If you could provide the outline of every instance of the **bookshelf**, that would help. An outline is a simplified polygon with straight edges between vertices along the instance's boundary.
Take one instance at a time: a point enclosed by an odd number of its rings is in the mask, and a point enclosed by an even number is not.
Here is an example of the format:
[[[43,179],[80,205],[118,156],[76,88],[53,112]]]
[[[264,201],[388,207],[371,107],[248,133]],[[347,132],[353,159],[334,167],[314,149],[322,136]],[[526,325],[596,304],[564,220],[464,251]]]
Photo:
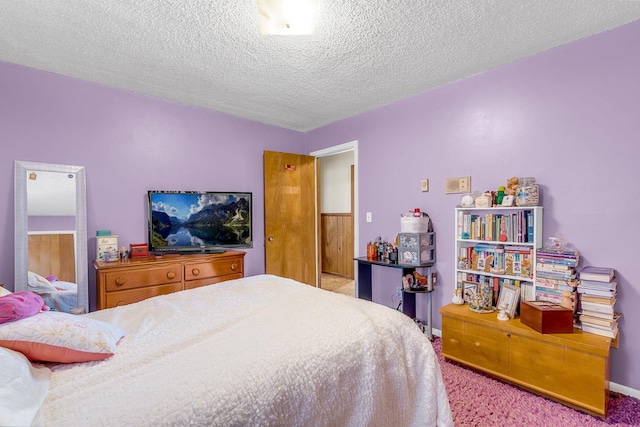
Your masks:
[[[526,300],[535,300],[536,249],[542,247],[542,226],[543,208],[539,206],[531,207],[455,208],[455,286],[465,295],[465,302],[474,294],[481,292],[483,288],[491,287],[495,304],[500,287],[506,283],[520,288],[520,298]]]

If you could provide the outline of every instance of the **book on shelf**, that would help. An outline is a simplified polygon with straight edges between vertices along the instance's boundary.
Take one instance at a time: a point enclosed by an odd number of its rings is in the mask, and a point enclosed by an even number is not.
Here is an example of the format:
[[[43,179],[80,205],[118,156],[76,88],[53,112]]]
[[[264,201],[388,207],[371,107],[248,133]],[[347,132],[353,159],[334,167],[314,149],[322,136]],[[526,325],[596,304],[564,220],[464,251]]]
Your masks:
[[[574,251],[558,249],[546,248],[538,248],[537,251],[540,254],[551,257],[574,258],[579,258],[579,251]]]
[[[612,290],[616,289],[617,285],[617,281],[613,280],[609,282],[600,282],[588,280],[580,280],[580,286],[587,288],[594,289],[608,289]]]
[[[488,213],[484,215],[465,213],[462,211],[458,211],[457,224],[458,239],[484,240],[499,241],[513,243],[532,243],[534,238],[534,216],[531,210],[524,209],[521,211],[506,213]]]
[[[575,254],[576,255],[569,255],[569,252],[563,251],[554,251],[547,249],[540,249],[540,248],[536,250],[537,261],[538,263],[558,265],[565,265],[573,267],[577,267],[579,260],[579,255]]]
[[[545,290],[536,289],[535,292],[535,300],[552,302],[557,304],[561,304],[562,302],[562,296],[563,295],[552,292]]]
[[[535,291],[535,287],[533,283],[532,282],[522,281],[520,285],[521,291],[520,296],[522,300],[528,301],[532,301],[536,299]]]
[[[622,315],[619,313],[613,313],[613,319],[606,319],[599,317],[586,314],[579,314],[579,320],[584,324],[586,323],[596,325],[612,328],[615,326],[619,319]]]
[[[610,314],[614,314],[614,306],[615,302],[612,304],[601,304],[583,301],[581,301],[581,309],[586,310],[597,312]]]
[[[615,312],[608,313],[604,313],[596,311],[594,311],[582,308],[579,312],[580,315],[584,315],[597,318],[609,320],[614,320],[615,318]]]
[[[529,242],[533,242],[534,240],[534,226],[535,228],[534,219],[534,215],[532,211],[528,211],[526,214],[526,219],[527,237],[526,241]]]
[[[575,279],[561,279],[546,277],[544,277],[544,271],[541,275],[536,275],[536,281],[544,283],[548,283],[550,285],[558,285],[560,284],[569,286],[574,288],[578,286],[580,282]]]
[[[603,304],[612,305],[615,303],[615,296],[608,297],[598,296],[586,294],[582,294],[581,296],[581,300],[583,301]]]
[[[581,280],[589,280],[601,282],[608,282],[612,281],[615,274],[614,268],[604,267],[584,266],[580,271],[580,275],[579,276]]]
[[[537,276],[543,278],[559,280],[568,281],[572,281],[576,280],[576,276],[575,272],[569,272],[563,273],[555,272],[540,270],[536,270]]]
[[[584,287],[581,285],[576,288],[578,293],[582,295],[586,295],[597,296],[605,298],[610,298],[614,297],[618,294],[615,289],[596,289]]]
[[[574,266],[563,264],[548,263],[538,258],[536,265],[536,269],[539,271],[544,271],[553,272],[564,273],[568,272],[572,274],[574,273]]]
[[[611,338],[616,338],[618,331],[617,325],[613,328],[608,328],[602,327],[598,325],[588,324],[583,323],[581,327],[583,332],[585,332],[599,335],[604,336]]]
[[[552,290],[564,291],[575,292],[576,288],[566,282],[562,282],[554,283],[550,281],[546,281],[545,279],[539,280],[541,279],[536,278],[535,286],[539,288],[554,289]]]

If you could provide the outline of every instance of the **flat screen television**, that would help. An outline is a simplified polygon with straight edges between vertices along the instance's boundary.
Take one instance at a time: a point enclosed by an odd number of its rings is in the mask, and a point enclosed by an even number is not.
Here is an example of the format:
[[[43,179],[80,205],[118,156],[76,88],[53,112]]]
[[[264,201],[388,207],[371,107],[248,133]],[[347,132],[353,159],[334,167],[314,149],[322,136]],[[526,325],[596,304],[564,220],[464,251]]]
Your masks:
[[[148,234],[149,250],[153,252],[166,252],[189,253],[193,252],[212,253],[221,253],[230,248],[249,248],[253,247],[252,228],[252,192],[186,191],[148,191]]]

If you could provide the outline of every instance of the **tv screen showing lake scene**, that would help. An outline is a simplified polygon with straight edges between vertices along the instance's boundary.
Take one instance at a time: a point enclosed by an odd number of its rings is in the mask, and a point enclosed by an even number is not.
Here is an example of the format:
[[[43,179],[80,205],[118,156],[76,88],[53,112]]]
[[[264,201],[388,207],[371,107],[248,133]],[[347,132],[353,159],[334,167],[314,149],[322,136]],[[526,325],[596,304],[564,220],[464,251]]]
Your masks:
[[[244,192],[187,192],[149,191],[148,195],[150,216],[149,221],[149,243],[151,251],[166,248],[225,247],[252,247],[251,204],[252,194]]]

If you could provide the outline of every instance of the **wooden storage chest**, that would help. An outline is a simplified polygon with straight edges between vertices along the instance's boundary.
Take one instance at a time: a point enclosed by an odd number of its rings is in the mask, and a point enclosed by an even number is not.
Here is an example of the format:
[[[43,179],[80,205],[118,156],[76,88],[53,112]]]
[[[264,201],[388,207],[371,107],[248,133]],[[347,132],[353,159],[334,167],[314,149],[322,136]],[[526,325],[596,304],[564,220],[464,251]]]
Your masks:
[[[609,394],[609,351],[611,342],[609,338],[576,330],[571,334],[541,334],[524,325],[517,318],[506,321],[498,321],[496,313],[482,314],[471,312],[466,305],[450,304],[439,309],[442,316],[442,353],[445,358],[468,366],[585,412],[606,418]]]

